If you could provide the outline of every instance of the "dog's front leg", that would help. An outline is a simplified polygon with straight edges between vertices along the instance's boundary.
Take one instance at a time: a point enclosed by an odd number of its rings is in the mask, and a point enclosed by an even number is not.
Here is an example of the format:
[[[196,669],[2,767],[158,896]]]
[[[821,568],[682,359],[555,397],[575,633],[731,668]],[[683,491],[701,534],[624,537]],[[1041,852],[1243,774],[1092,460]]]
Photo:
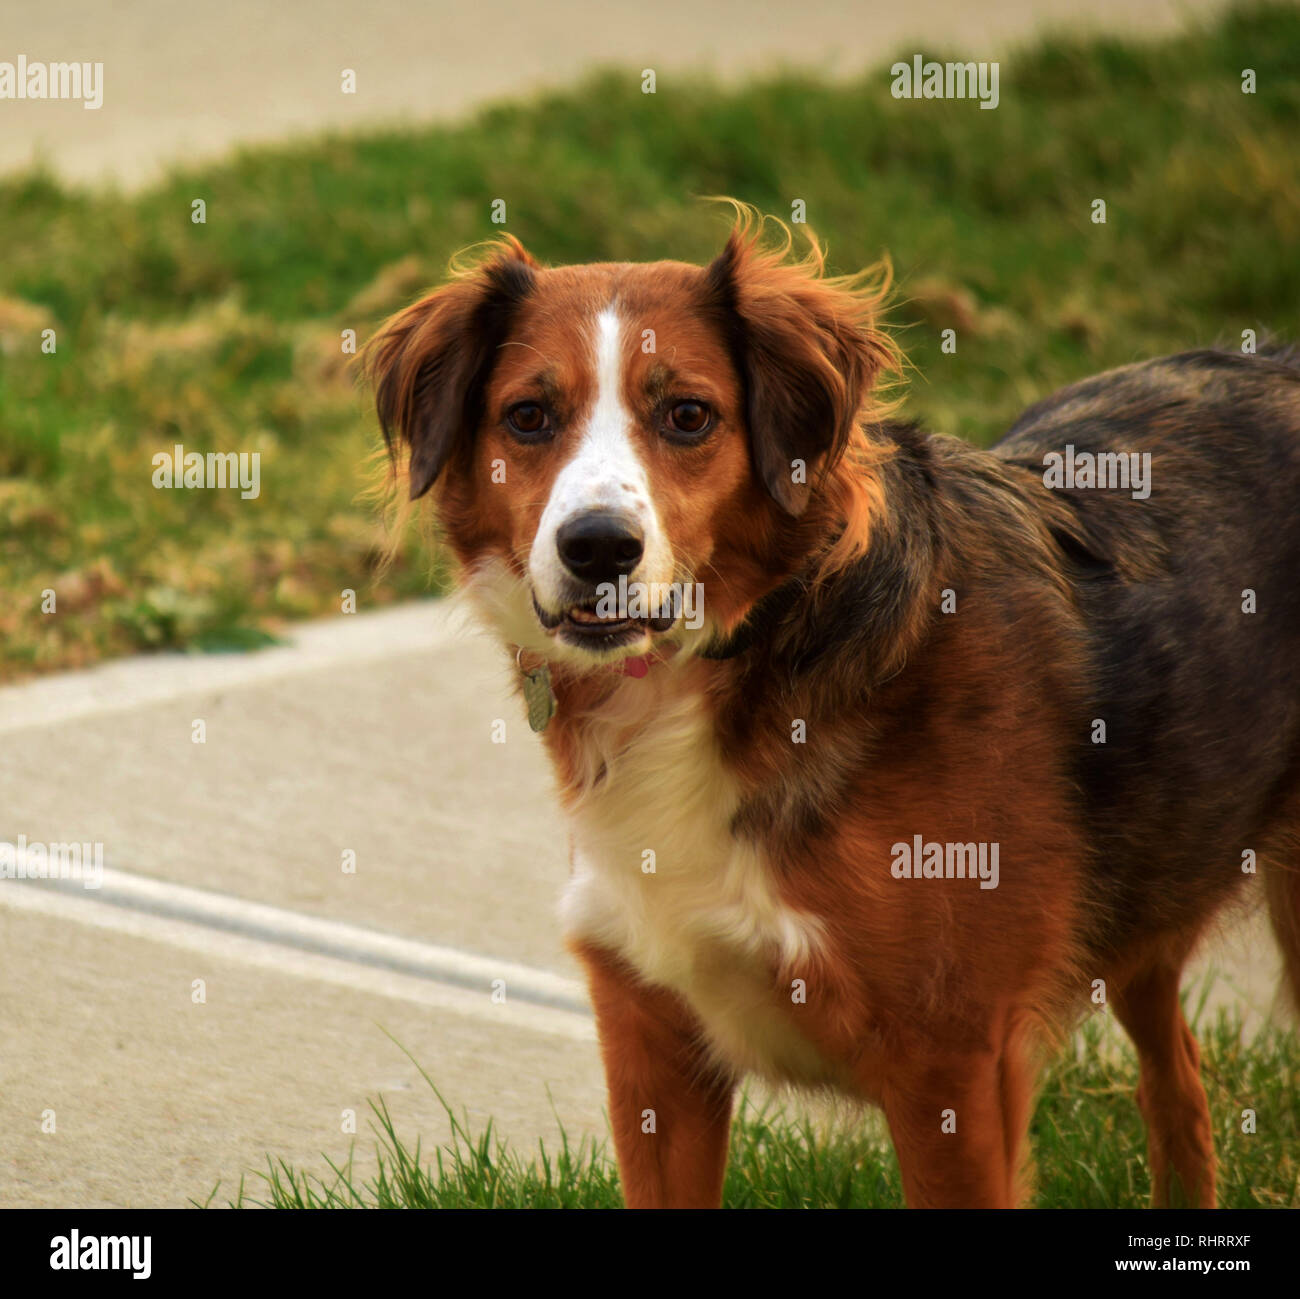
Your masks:
[[[700,1042],[698,1024],[677,994],[642,982],[625,963],[590,945],[574,944],[574,950],[587,969],[606,1076],[612,1126],[625,1202],[629,1208],[696,1208],[720,1206],[727,1153],[734,1083],[709,1066]]]
[[[883,1101],[897,1155],[907,1204],[913,1208],[1013,1208],[1018,1200],[1017,1179],[1020,1140],[1028,1123],[1030,1086],[1017,1056],[1009,1051],[1002,1058],[992,1052],[893,1059]]]

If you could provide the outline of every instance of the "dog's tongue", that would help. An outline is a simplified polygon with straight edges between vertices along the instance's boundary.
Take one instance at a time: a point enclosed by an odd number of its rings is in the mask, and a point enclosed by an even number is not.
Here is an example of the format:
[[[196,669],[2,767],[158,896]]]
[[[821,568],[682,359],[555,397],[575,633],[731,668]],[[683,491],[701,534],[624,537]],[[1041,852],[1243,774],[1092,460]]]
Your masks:
[[[647,676],[649,665],[645,657],[635,656],[623,660],[622,667],[623,675],[639,679]]]

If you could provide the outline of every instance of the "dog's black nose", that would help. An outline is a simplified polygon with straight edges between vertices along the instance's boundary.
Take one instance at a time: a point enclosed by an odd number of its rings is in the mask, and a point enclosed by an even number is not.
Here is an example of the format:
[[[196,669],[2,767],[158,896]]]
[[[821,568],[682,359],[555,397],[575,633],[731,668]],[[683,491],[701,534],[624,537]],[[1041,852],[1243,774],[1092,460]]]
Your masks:
[[[560,556],[567,569],[575,576],[594,585],[617,581],[619,576],[630,574],[641,560],[644,549],[643,533],[635,521],[625,515],[603,511],[588,511],[565,522],[558,531],[556,544]]]

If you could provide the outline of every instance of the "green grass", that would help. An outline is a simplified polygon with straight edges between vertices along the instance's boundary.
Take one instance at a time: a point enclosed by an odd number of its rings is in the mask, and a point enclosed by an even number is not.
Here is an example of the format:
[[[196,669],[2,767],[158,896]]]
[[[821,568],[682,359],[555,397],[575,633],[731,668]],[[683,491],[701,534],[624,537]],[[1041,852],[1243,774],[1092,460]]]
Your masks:
[[[606,1145],[585,1140],[574,1147],[561,1130],[556,1146],[525,1155],[513,1150],[488,1126],[477,1133],[454,1112],[425,1073],[451,1121],[452,1138],[429,1157],[399,1136],[382,1096],[372,1103],[378,1172],[359,1178],[351,1152],[322,1177],[274,1158],[227,1202],[233,1207],[316,1208],[607,1208],[621,1205],[617,1174]],[[1134,1208],[1146,1205],[1150,1192],[1144,1131],[1133,1097],[1137,1072],[1131,1051],[1115,1052],[1099,1017],[1085,1024],[1045,1082],[1030,1132],[1037,1172],[1033,1205],[1044,1208]],[[1220,1013],[1213,1023],[1197,1027],[1219,1161],[1219,1207],[1300,1207],[1300,1038],[1270,1029],[1243,1044],[1240,1024]],[[746,1102],[734,1127],[723,1203],[732,1208],[897,1208],[904,1204],[898,1169],[882,1120],[873,1113],[844,1115],[828,1126],[769,1101],[760,1107]],[[1242,1110],[1256,1111],[1256,1133],[1242,1133]]]
[[[787,74],[737,88],[663,77],[655,96],[641,94],[639,69],[606,72],[570,91],[489,109],[463,124],[336,138],[243,153],[217,166],[178,172],[141,195],[70,189],[35,171],[0,184],[0,679],[155,646],[222,648],[261,643],[288,619],[338,610],[341,590],[354,588],[363,608],[437,588],[434,557],[419,537],[405,538],[396,564],[380,571],[387,536],[363,490],[377,435],[339,347],[343,328],[365,336],[382,316],[439,279],[453,251],[501,231],[489,221],[492,199],[506,200],[509,229],[546,261],[710,257],[721,243],[720,217],[694,196],[727,192],[785,218],[800,199],[839,271],[892,255],[901,289],[891,318],[916,368],[904,412],[941,430],[989,441],[1035,396],[1109,365],[1221,340],[1238,346],[1244,328],[1300,333],[1300,83],[1294,75],[1300,12],[1286,6],[1247,9],[1158,44],[1052,39],[1003,60],[999,109],[963,102],[892,100],[887,65],[844,85]],[[151,488],[151,455],[179,441],[189,449],[260,451],[264,490],[256,502],[219,492],[165,492]],[[957,354],[940,353],[939,332],[958,329]],[[57,330],[57,353],[40,354],[40,329]],[[1241,69],[1255,69],[1258,93],[1241,93]],[[57,613],[40,612],[45,588],[58,592]],[[1089,220],[1096,198],[1107,201],[1106,225]],[[191,203],[207,202],[207,224],[192,224]]]

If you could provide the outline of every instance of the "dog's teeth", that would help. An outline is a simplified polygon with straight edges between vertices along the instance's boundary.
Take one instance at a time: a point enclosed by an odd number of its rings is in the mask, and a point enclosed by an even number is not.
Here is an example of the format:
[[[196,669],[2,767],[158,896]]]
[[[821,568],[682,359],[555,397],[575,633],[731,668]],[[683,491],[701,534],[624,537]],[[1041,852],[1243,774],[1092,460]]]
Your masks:
[[[617,615],[600,615],[594,609],[576,606],[569,611],[568,616],[572,621],[591,625],[624,623],[627,619]]]

